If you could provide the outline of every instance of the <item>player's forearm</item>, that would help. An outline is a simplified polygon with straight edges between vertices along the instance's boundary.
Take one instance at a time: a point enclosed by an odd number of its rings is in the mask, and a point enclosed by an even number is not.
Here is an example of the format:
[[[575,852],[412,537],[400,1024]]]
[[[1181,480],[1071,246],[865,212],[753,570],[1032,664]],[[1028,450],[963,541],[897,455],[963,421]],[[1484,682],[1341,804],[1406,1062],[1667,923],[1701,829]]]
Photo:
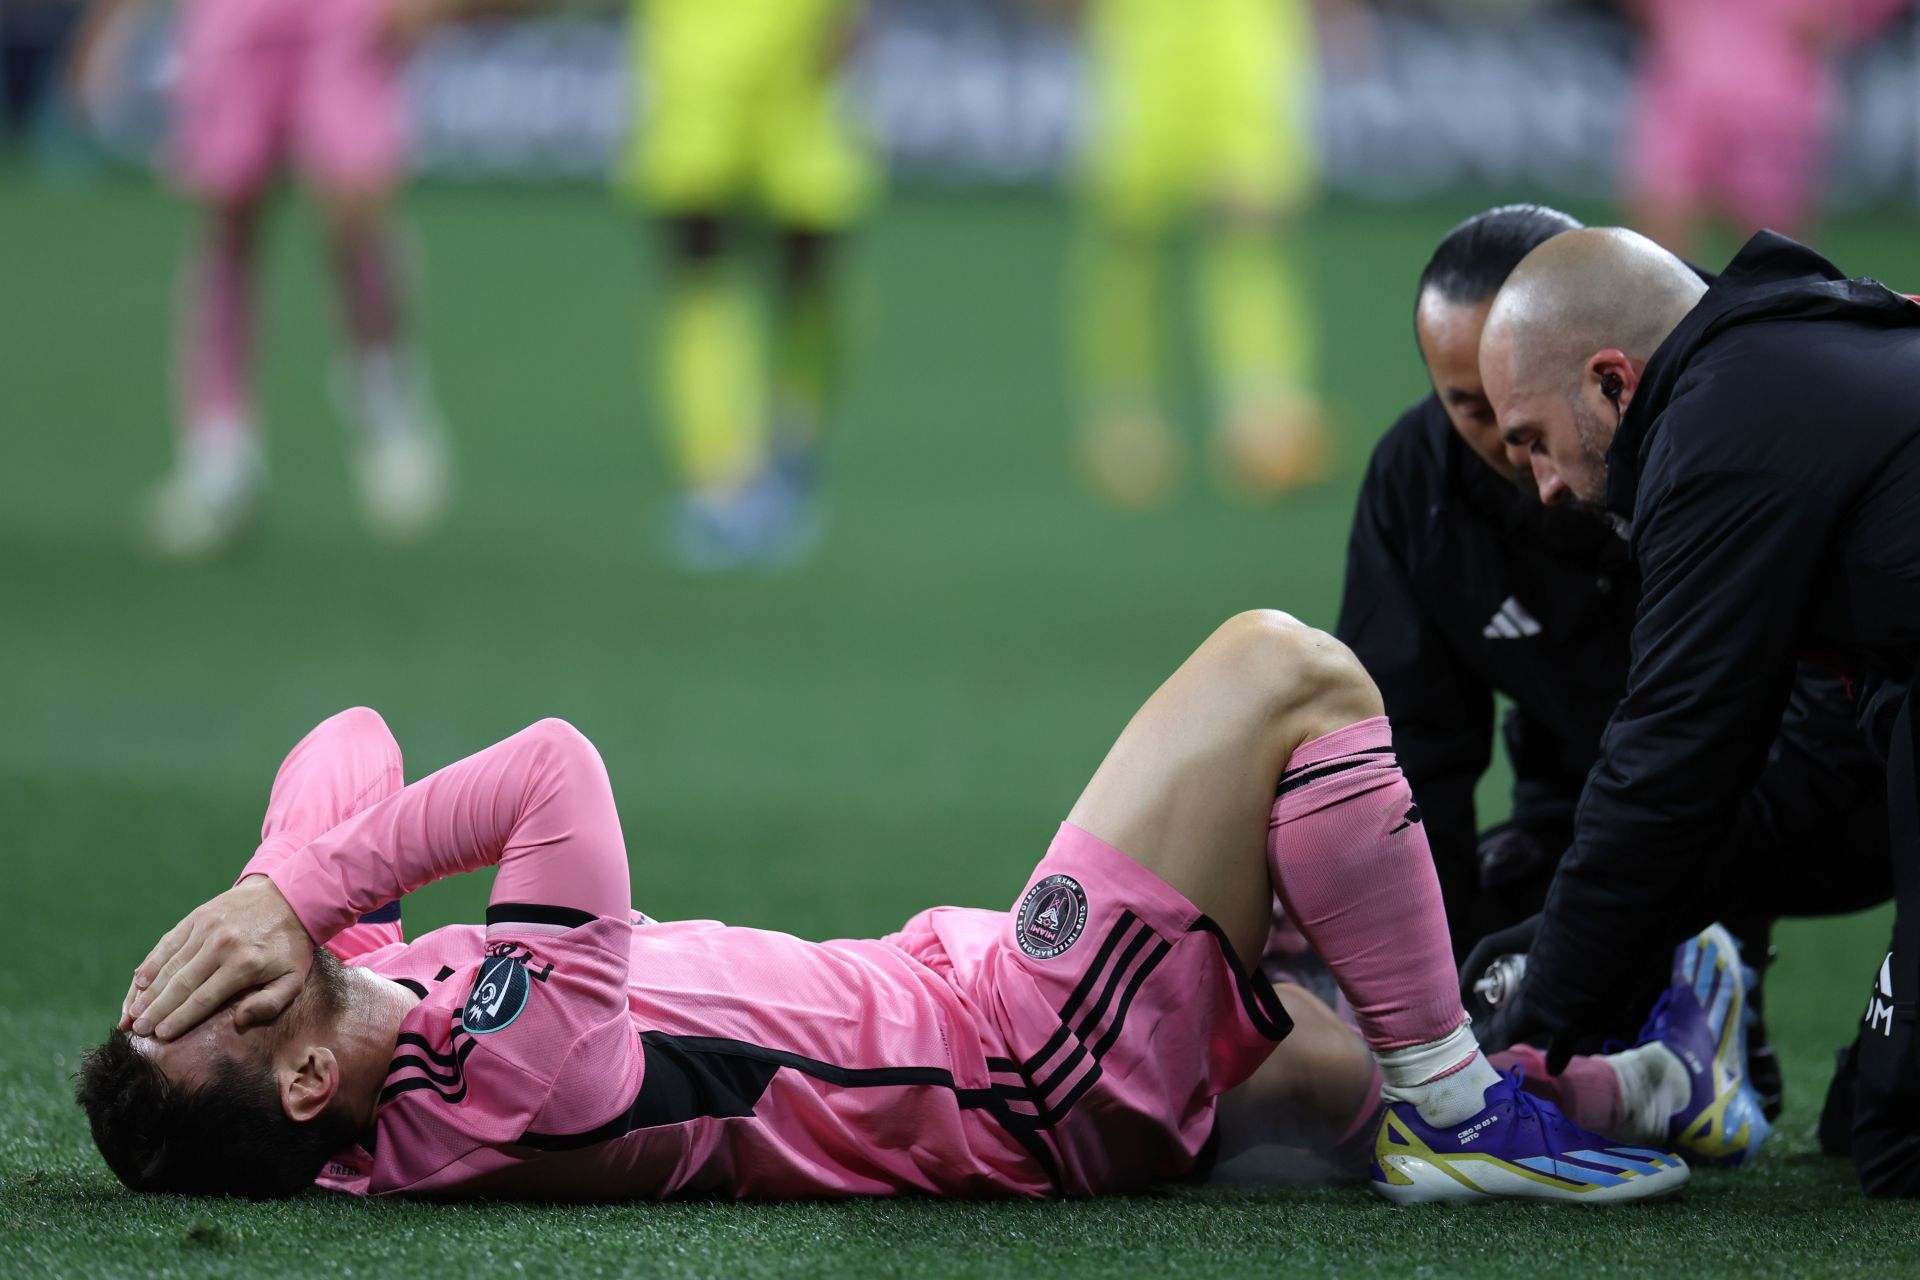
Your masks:
[[[548,719],[417,782],[315,838],[272,870],[270,877],[313,938],[328,936],[364,913],[440,878],[498,864],[493,902],[535,903],[603,916],[623,914],[630,900],[625,852],[605,771],[590,743],[564,722]]]

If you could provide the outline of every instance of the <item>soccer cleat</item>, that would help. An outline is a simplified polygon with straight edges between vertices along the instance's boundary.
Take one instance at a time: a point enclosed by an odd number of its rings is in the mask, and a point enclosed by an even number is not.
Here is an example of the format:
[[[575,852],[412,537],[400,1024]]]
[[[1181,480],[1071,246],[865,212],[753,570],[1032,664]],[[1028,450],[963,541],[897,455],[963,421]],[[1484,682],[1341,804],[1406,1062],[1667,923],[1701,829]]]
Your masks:
[[[766,483],[770,486],[769,515],[758,549],[759,566],[765,571],[777,572],[796,567],[810,559],[824,540],[827,518],[818,449],[809,446],[783,445],[773,450]],[[776,436],[796,434],[776,429]]]
[[[423,536],[439,523],[450,497],[450,471],[444,439],[437,428],[422,428],[399,434],[385,435],[363,443],[355,463],[363,512],[370,527],[382,537],[395,542],[413,541]]]
[[[363,513],[374,533],[391,541],[406,542],[421,538],[439,523],[449,502],[452,479],[446,428],[439,412],[424,365],[412,357],[376,351],[336,365],[333,388],[336,405],[354,428],[356,439],[355,471]]]
[[[1231,414],[1215,433],[1215,458],[1222,482],[1227,488],[1257,498],[1272,498],[1325,481],[1334,459],[1333,439],[1318,401],[1306,396],[1289,396],[1252,402]]]
[[[1484,1110],[1456,1124],[1440,1127],[1427,1124],[1410,1102],[1391,1102],[1379,1130],[1370,1177],[1374,1191],[1397,1203],[1541,1200],[1588,1204],[1611,1204],[1668,1196],[1685,1185],[1691,1174],[1685,1162],[1674,1154],[1648,1148],[1617,1145],[1572,1123],[1552,1104],[1523,1091],[1518,1066],[1486,1089]]]
[[[189,439],[173,472],[156,488],[145,516],[145,538],[154,553],[166,559],[184,561],[209,559],[232,549],[254,525],[266,477],[264,462],[250,432],[238,429],[201,433]]]
[[[1178,486],[1183,465],[1183,447],[1179,438],[1157,414],[1141,411],[1112,412],[1080,426],[1076,441],[1078,464],[1085,483],[1098,498],[1114,506],[1139,512],[1165,504]]]
[[[1725,927],[1717,924],[1681,944],[1675,951],[1670,987],[1658,1000],[1641,1035],[1640,1043],[1659,1042],[1684,1064],[1691,1087],[1690,1099],[1668,1122],[1668,1140],[1689,1157],[1719,1165],[1741,1165],[1761,1149],[1771,1130],[1760,1097],[1747,1077],[1746,983],[1737,945]]]

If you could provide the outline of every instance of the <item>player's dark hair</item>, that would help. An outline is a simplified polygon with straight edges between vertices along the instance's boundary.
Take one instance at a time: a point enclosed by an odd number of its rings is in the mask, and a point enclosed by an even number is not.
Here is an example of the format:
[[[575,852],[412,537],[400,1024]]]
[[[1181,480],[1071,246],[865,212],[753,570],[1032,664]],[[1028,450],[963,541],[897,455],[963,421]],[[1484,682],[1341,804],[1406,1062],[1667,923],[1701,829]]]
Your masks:
[[[125,1032],[115,1029],[104,1044],[84,1055],[75,1090],[76,1099],[87,1112],[94,1141],[112,1172],[130,1190],[200,1195],[240,1195],[259,1200],[291,1196],[310,1186],[327,1159],[350,1147],[355,1137],[352,1120],[335,1107],[306,1122],[295,1121],[283,1111],[273,1070],[265,1061],[228,1058],[198,1087],[171,1082],[154,1060],[138,1050]]]
[[[104,1043],[84,1055],[75,1083],[75,1100],[87,1113],[94,1142],[115,1176],[130,1190],[270,1199],[294,1195],[311,1185],[327,1160],[350,1147],[357,1136],[352,1118],[337,1104],[308,1121],[296,1121],[284,1112],[273,1068],[264,1056],[227,1057],[203,1083],[189,1086],[171,1081],[153,1058],[141,1052],[127,1033],[115,1029]],[[323,993],[330,979],[338,982],[338,960],[316,947],[317,980],[301,995],[327,1004],[336,997]]]
[[[1582,228],[1582,223],[1566,213],[1538,204],[1515,204],[1493,208],[1471,217],[1451,230],[1438,245],[1420,276],[1415,305],[1431,290],[1447,302],[1477,304],[1494,296],[1521,260],[1542,243],[1563,232]]]

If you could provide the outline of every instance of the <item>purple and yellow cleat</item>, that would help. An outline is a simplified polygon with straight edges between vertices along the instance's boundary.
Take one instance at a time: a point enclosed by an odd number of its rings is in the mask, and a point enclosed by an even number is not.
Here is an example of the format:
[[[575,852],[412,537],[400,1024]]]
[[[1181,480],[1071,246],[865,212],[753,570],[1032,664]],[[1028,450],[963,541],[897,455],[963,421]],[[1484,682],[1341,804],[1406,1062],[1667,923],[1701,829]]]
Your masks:
[[[1522,1071],[1516,1067],[1484,1092],[1485,1109],[1456,1125],[1429,1126],[1408,1102],[1390,1104],[1376,1142],[1371,1181],[1374,1191],[1397,1203],[1539,1200],[1589,1204],[1612,1204],[1664,1197],[1687,1185],[1690,1169],[1678,1155],[1647,1148],[1617,1145],[1572,1123],[1553,1104],[1522,1091]]]
[[[1730,1166],[1744,1163],[1760,1150],[1772,1130],[1759,1095],[1747,1078],[1746,979],[1737,943],[1723,926],[1716,924],[1680,945],[1675,951],[1670,986],[1657,1002],[1641,1034],[1640,1043],[1658,1042],[1672,1052],[1686,1069],[1691,1088],[1689,1100],[1669,1121],[1668,1140],[1688,1157],[1707,1163]]]

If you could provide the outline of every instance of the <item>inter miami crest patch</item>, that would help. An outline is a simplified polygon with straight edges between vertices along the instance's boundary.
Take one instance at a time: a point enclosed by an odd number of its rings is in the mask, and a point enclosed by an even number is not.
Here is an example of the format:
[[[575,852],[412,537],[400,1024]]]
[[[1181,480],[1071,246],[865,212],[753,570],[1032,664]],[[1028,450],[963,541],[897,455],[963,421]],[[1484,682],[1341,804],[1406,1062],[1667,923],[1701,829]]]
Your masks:
[[[1064,953],[1079,939],[1088,915],[1086,895],[1078,882],[1063,873],[1043,878],[1031,887],[1021,902],[1016,919],[1016,938],[1023,952],[1034,959],[1047,960]]]
[[[483,962],[462,1013],[462,1027],[470,1034],[479,1035],[499,1031],[511,1024],[525,1008],[530,997],[531,983],[526,967],[516,955],[490,955]]]

